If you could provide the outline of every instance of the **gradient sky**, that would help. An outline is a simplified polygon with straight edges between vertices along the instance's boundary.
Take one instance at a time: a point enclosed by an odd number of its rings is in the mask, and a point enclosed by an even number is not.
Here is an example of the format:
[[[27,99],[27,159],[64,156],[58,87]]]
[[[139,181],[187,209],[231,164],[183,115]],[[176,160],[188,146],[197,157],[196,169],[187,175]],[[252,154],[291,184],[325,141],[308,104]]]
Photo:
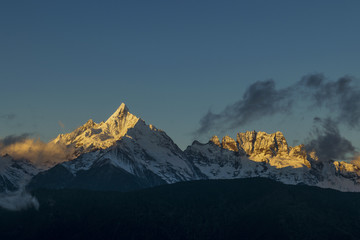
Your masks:
[[[227,105],[239,100],[247,87],[256,81],[275,79],[278,88],[289,86],[308,73],[322,73],[332,81],[346,75],[354,76],[357,80],[360,75],[360,21],[359,17],[360,1],[321,1],[133,1],[0,1],[0,79],[1,85],[0,104],[0,138],[12,134],[32,133],[46,142],[58,134],[70,131],[86,122],[90,118],[97,122],[106,120],[123,101],[132,113],[166,132],[183,149],[195,139],[192,133],[199,127],[199,119],[210,110],[218,113]],[[238,129],[234,129],[229,133],[233,138],[238,131],[254,130],[271,131],[282,130],[291,144],[304,140],[310,127],[313,116],[305,114],[301,118],[292,115],[285,119],[281,116],[263,119]],[[358,133],[344,129],[356,147],[360,147]],[[222,135],[215,130],[212,134],[198,137],[204,142],[213,134]]]

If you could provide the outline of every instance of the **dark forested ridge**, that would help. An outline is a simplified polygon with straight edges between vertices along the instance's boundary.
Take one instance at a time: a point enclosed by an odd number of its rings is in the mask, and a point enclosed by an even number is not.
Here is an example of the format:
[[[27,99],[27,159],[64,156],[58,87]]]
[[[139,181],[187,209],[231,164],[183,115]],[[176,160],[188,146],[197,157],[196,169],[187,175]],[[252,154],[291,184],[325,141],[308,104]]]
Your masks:
[[[16,212],[0,209],[0,239],[360,239],[360,193],[346,193],[314,187],[286,185],[267,179],[253,178],[251,179],[221,180],[209,180],[179,183],[126,193],[76,190],[37,190],[32,193],[38,198],[40,205],[39,210],[32,209]]]

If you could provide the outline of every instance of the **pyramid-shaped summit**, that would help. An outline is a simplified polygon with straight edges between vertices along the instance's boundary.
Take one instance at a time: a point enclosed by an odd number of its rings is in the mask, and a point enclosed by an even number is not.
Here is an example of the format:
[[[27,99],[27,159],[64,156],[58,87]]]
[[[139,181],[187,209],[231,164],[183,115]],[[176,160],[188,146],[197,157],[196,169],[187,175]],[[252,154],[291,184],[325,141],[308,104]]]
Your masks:
[[[123,116],[129,113],[129,109],[128,108],[125,104],[126,103],[121,103],[121,104],[115,112],[110,116],[106,122],[111,121],[111,119],[121,118]]]
[[[53,142],[58,144],[71,145],[77,148],[82,148],[83,151],[91,151],[97,149],[105,149],[111,147],[118,140],[125,136],[128,130],[132,128],[137,124],[140,119],[134,115],[130,113],[126,105],[123,102],[119,107],[105,122],[97,123],[94,122],[90,119],[83,125],[79,127],[72,132],[65,134],[61,134],[51,142]]]
[[[111,136],[116,140],[118,140],[125,135],[128,130],[128,129],[132,128],[136,125],[139,120],[139,118],[129,112],[129,110],[123,102],[119,107],[106,121],[103,125],[105,126],[104,132]]]

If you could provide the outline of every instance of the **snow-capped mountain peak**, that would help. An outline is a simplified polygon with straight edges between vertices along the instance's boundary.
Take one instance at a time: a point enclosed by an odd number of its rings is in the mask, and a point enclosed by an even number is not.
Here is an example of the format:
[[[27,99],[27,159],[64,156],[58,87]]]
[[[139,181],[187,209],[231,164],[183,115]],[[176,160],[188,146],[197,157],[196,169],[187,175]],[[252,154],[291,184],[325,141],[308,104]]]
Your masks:
[[[73,145],[76,149],[78,157],[72,160],[60,164],[34,178],[31,183],[32,187],[43,186],[42,184],[50,185],[57,188],[62,187],[82,187],[76,184],[88,183],[92,189],[96,188],[101,183],[105,189],[119,190],[123,190],[132,185],[136,188],[174,182],[191,180],[202,179],[203,175],[195,169],[194,165],[188,160],[183,152],[172,140],[165,132],[151,125],[147,125],[144,120],[137,117],[130,113],[125,104],[122,104],[108,120],[99,124],[88,122],[71,133],[60,135],[55,141]],[[119,182],[115,183],[110,179],[121,179],[127,183]],[[48,180],[47,176],[54,176],[50,178],[56,179],[55,183]]]
[[[131,115],[133,115],[129,113],[129,110],[127,106],[123,103],[121,103],[121,104],[117,109],[108,119],[105,123],[108,123],[115,120],[123,117],[129,114]]]
[[[128,130],[132,128],[136,125],[139,120],[139,118],[129,112],[129,110],[123,102],[118,109],[112,114],[110,118],[106,120],[103,127],[105,131],[106,132],[114,137],[114,139],[118,140],[126,134]]]
[[[123,102],[118,109],[104,122],[98,123],[93,122],[93,120],[89,120],[83,125],[73,131],[73,132],[65,134],[61,134],[52,141],[55,143],[59,143],[67,145],[72,145],[81,150],[78,152],[80,153],[91,151],[97,149],[105,149],[111,147],[118,140],[125,136],[129,129],[133,128],[138,122],[140,118],[137,117],[129,112],[129,110]]]

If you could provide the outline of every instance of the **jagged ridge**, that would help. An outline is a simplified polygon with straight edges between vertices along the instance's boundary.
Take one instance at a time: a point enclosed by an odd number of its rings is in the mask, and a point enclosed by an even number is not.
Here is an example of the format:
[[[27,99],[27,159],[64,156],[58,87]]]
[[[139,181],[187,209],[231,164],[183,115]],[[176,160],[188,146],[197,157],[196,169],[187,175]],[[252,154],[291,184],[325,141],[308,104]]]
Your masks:
[[[360,191],[358,183],[360,178],[360,172],[357,166],[347,163],[330,161],[326,163],[318,161],[314,153],[307,153],[303,145],[292,147],[288,145],[284,136],[281,132],[270,134],[254,131],[237,134],[236,140],[228,136],[223,137],[221,143],[218,137],[214,136],[208,143],[202,144],[196,141],[183,152],[165,132],[151,125],[147,125],[143,120],[131,114],[125,104],[121,104],[112,116],[104,122],[96,123],[90,120],[82,126],[70,133],[59,135],[52,143],[76,147],[75,159],[56,166],[35,176],[29,186],[34,188],[48,186],[52,188],[67,188],[73,185],[84,188],[89,188],[97,186],[103,190],[114,190],[129,189],[119,186],[127,182],[140,187],[146,187],[175,182],[201,179],[221,179],[252,177],[266,177],[290,184],[306,184],[333,188],[346,191]],[[59,183],[58,179],[64,179],[63,184]],[[100,181],[107,184],[99,184]]]

